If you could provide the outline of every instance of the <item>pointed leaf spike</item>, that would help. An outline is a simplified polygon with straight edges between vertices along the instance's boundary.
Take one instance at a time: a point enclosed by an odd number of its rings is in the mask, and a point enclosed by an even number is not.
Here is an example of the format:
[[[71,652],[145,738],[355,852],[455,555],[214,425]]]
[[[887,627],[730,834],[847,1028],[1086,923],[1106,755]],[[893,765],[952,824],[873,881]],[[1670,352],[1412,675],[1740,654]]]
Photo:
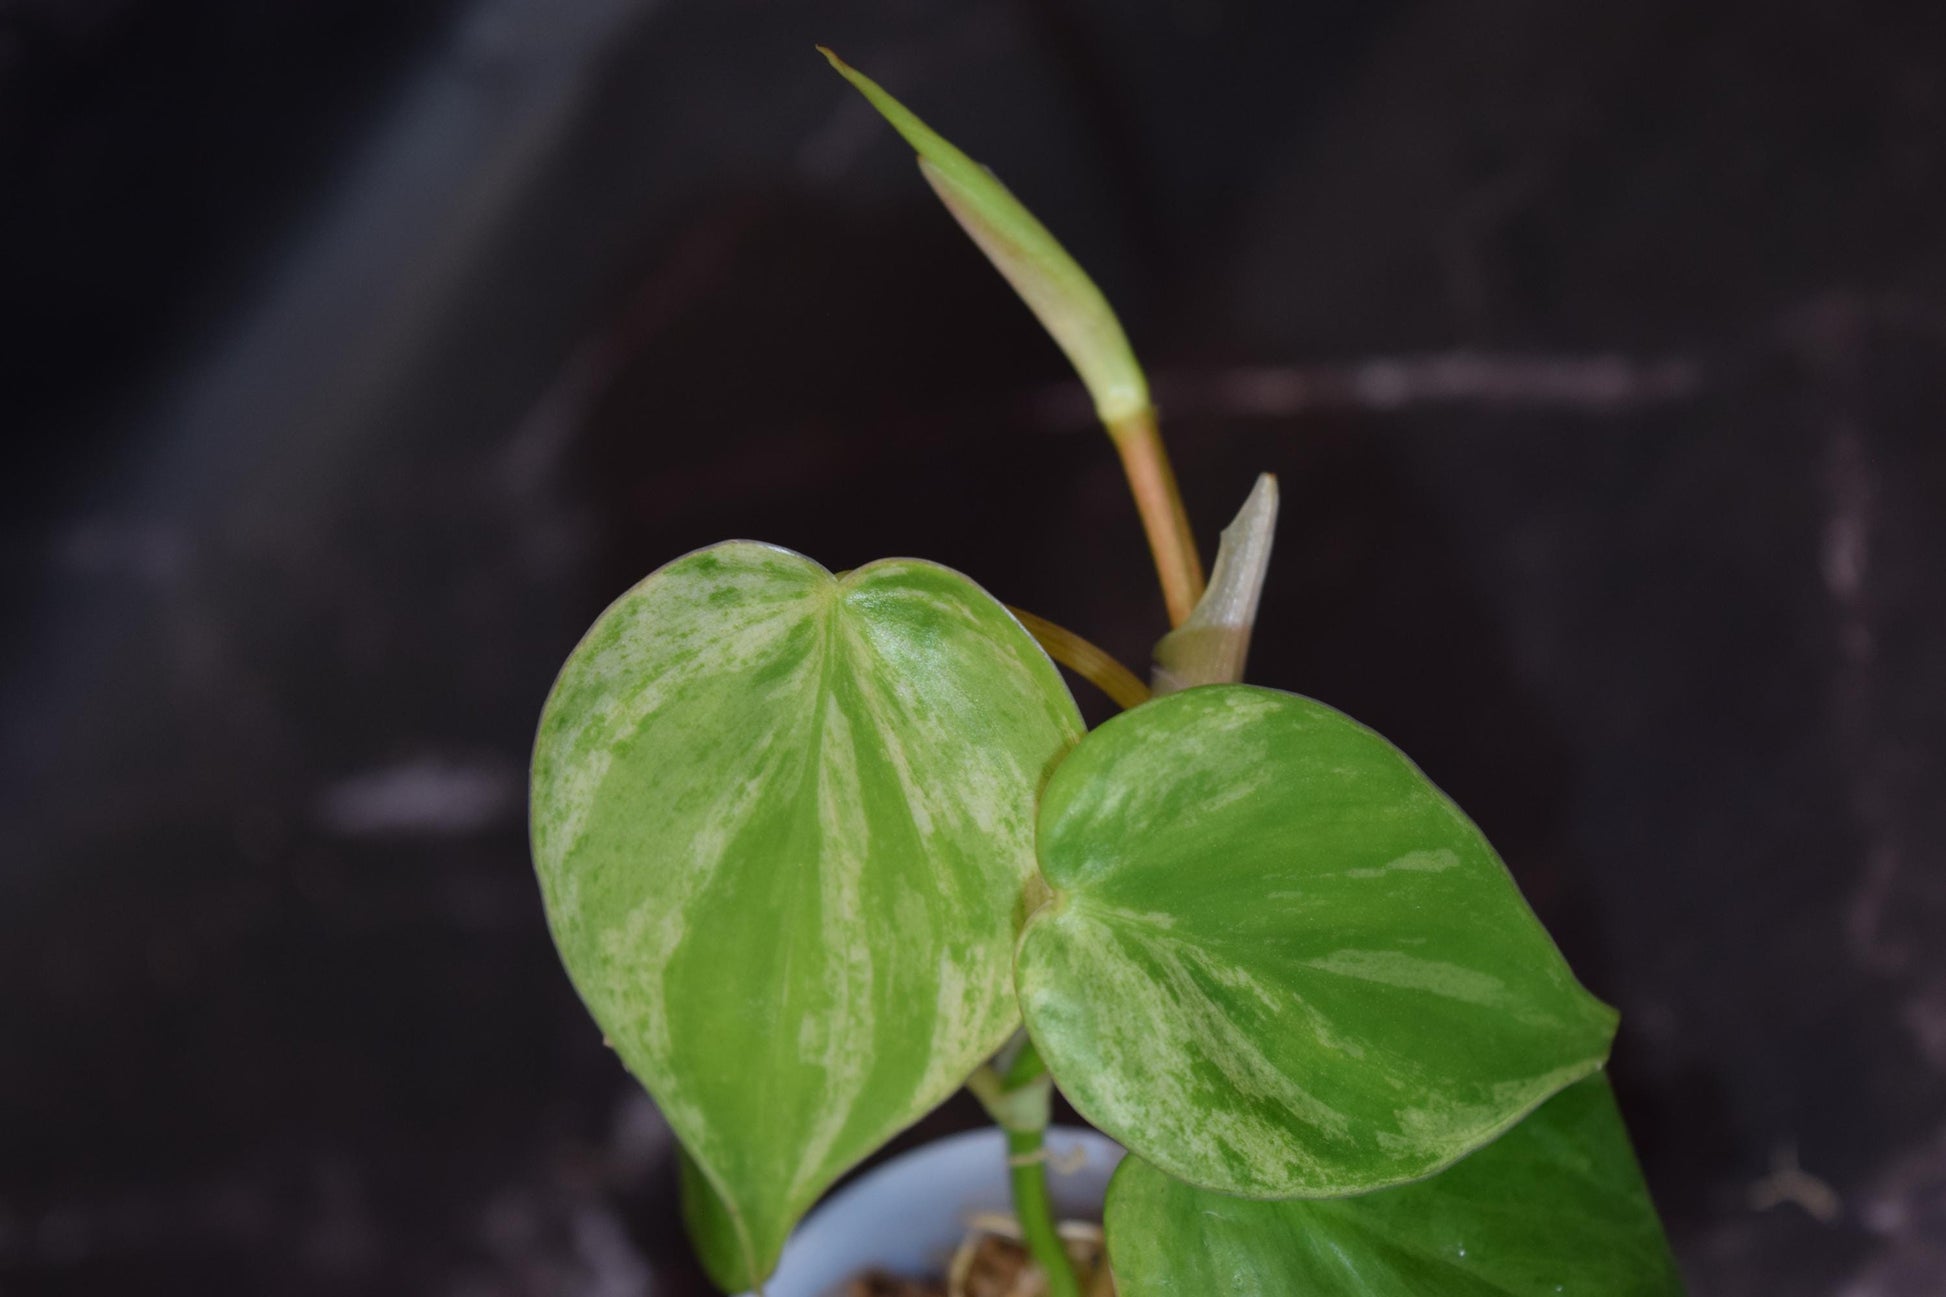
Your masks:
[[[1101,291],[1047,229],[991,173],[930,128],[876,83],[848,65],[826,47],[818,46],[833,68],[855,86],[918,153],[920,170],[958,222],[1025,301],[1074,366],[1091,395],[1101,420],[1119,437],[1118,427],[1151,408],[1147,383],[1120,324]]]
[[[1154,653],[1153,691],[1159,696],[1198,685],[1242,682],[1252,632],[1270,559],[1279,504],[1279,492],[1274,474],[1262,473],[1235,519],[1221,534],[1219,549],[1209,586],[1187,621],[1158,641]]]

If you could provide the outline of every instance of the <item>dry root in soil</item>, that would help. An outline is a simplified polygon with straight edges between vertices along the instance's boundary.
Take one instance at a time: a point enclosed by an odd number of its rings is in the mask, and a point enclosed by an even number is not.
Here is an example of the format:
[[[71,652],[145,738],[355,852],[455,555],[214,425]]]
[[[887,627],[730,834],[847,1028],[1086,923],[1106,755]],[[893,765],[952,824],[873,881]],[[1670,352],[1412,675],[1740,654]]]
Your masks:
[[[845,1297],[1045,1297],[1046,1279],[1021,1245],[1018,1225],[1010,1216],[975,1216],[944,1281],[915,1281],[874,1272],[851,1282]],[[1058,1229],[1088,1297],[1116,1297],[1107,1264],[1101,1227],[1081,1222],[1063,1222]]]

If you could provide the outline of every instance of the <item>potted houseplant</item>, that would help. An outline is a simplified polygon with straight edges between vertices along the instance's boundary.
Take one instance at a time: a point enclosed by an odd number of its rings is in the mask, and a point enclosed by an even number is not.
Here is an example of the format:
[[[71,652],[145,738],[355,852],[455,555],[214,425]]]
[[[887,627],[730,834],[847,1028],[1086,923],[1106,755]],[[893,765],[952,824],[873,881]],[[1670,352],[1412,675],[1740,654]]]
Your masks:
[[[1050,1294],[1075,1297],[1082,1284],[1055,1234],[1043,1143],[1053,1087],[1128,1152],[1104,1205],[1108,1258],[1125,1297],[1227,1293],[1673,1294],[1681,1287],[1602,1070],[1617,1018],[1579,985],[1489,844],[1453,804],[1386,740],[1318,701],[1240,682],[1276,512],[1275,482],[1263,478],[1224,538],[1207,588],[1140,370],[1113,312],[1084,272],[1002,185],[866,78],[829,56],[916,149],[925,178],[1074,362],[1125,465],[1175,627],[1159,640],[1150,684],[1057,624],[1008,608],[964,575],[917,559],[888,559],[840,574],[776,546],[734,540],[675,559],[620,596],[571,654],[543,710],[532,770],[532,846],[551,927],[571,979],[623,1062],[652,1092],[682,1144],[684,1217],[707,1270],[725,1290],[762,1289],[797,1221],[841,1175],[963,1085],[1002,1128],[1018,1228]],[[1126,711],[1089,733],[1054,663],[1104,688]]]

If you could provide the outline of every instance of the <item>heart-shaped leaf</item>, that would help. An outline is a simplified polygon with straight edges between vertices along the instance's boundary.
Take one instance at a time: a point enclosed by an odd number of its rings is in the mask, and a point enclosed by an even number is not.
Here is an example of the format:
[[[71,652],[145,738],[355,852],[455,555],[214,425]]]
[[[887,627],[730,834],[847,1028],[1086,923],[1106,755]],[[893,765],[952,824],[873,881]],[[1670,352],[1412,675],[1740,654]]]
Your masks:
[[[1112,1263],[1122,1297],[1293,1297],[1304,1294],[1382,1297],[1681,1297],[1682,1285],[1605,1077],[1596,1075],[1569,1087],[1496,1141],[1428,1180],[1347,1199],[1262,1201],[1234,1198],[1186,1185],[1132,1156],[1124,1161],[1109,1189],[1105,1216]]]
[[[710,1248],[718,1275],[766,1276],[795,1220],[837,1176],[957,1088],[1019,1021],[1007,971],[1033,874],[1034,801],[1049,769],[1080,736],[1080,718],[1052,663],[1002,607],[966,578],[929,563],[890,559],[837,578],[800,554],[733,541],[669,563],[606,610],[566,664],[543,713],[532,769],[533,850],[554,938],[578,991],[628,1067],[647,1085],[717,1199],[699,1217],[731,1225],[743,1263],[732,1267],[719,1237]]]
[[[1162,698],[1106,722],[1059,767],[1043,798],[1038,831],[1042,871],[1057,895],[1028,922],[1015,971],[1028,1028],[1062,1090],[1093,1123],[1169,1174],[1208,1188],[1255,1197],[1328,1196],[1364,1191],[1428,1175],[1496,1136],[1555,1092],[1602,1065],[1615,1015],[1580,987],[1482,834],[1394,746],[1336,711],[1295,695],[1243,685],[1211,685]]]

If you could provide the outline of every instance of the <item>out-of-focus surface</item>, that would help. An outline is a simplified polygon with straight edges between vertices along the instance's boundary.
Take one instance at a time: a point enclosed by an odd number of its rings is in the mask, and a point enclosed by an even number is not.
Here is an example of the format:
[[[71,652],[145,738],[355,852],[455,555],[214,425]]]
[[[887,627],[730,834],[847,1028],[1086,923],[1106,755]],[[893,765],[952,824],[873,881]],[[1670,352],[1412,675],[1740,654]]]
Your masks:
[[[1155,375],[1192,513],[1208,544],[1262,468],[1279,473],[1286,501],[1251,676],[1337,704],[1396,739],[1484,825],[1589,985],[1624,1012],[1614,1068],[1650,1179],[1697,1293],[1920,1297],[1946,1275],[1946,20],[1933,5],[1424,0],[1333,6],[1228,0],[760,4],[750,0],[425,0],[410,4],[17,0],[0,8],[0,270],[12,335],[3,355],[0,689],[0,1289],[8,1293],[692,1294],[704,1290],[678,1232],[668,1135],[580,1011],[549,947],[523,845],[522,764],[551,672],[606,600],[669,556],[732,535],[782,542],[840,568],[892,553],[934,557],[1139,663],[1163,623],[1132,508],[1057,354],[933,201],[903,149],[809,48],[828,41],[1001,173],[1101,278]],[[973,1121],[955,1104],[903,1142]]]

